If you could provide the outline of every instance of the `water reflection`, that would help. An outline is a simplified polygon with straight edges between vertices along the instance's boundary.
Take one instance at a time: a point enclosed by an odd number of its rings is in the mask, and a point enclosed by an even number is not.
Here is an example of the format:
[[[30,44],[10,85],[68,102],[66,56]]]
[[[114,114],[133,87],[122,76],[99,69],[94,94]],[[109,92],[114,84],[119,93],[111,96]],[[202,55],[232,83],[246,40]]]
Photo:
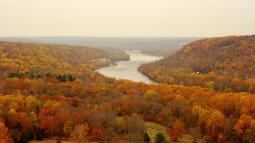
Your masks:
[[[109,77],[113,77],[117,79],[126,79],[131,80],[135,82],[140,82],[149,83],[147,84],[154,83],[146,76],[145,76],[138,71],[137,70],[138,66],[142,64],[152,62],[160,59],[163,57],[154,56],[146,54],[141,53],[138,51],[127,51],[127,52],[130,56],[130,60],[128,61],[120,61],[116,63],[116,65],[109,67],[102,68],[98,70],[97,71],[104,75]]]

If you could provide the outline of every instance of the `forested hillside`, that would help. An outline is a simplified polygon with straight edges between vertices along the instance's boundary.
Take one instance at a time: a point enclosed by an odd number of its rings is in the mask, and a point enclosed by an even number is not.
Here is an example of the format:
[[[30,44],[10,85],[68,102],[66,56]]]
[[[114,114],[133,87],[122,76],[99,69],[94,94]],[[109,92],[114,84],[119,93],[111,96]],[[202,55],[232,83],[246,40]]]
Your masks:
[[[0,63],[1,67],[0,86],[0,142],[6,143],[19,142],[24,143],[33,140],[51,140],[55,142],[68,141],[72,142],[133,143],[151,142],[156,143],[175,142],[179,143],[184,142],[205,142],[232,143],[255,142],[254,132],[255,130],[255,96],[251,93],[220,93],[212,89],[198,87],[194,86],[190,87],[181,85],[157,84],[147,84],[109,78],[103,76],[93,70],[98,67],[97,58],[104,58],[108,55],[103,51],[89,48],[85,48],[60,46],[1,42],[1,59]]]
[[[144,53],[160,56],[166,56],[180,49],[184,45],[192,41],[199,39],[200,38],[190,38],[186,37],[180,38],[182,37],[176,38],[172,37],[166,38],[153,38],[139,37],[141,38],[135,37],[137,38],[127,37],[93,37],[68,37],[62,36],[64,37],[58,37],[8,37],[4,38],[0,37],[0,40],[14,42],[30,42],[58,44],[72,45],[81,46],[90,46],[96,48],[105,50],[109,52],[113,52],[111,51],[122,53],[121,51],[132,50],[138,50]]]
[[[254,82],[255,74],[255,36],[230,36],[228,37],[210,38],[192,42],[186,45],[180,50],[174,54],[157,62],[141,66],[139,70],[153,79],[159,82],[163,82],[170,83],[188,85],[197,85],[197,86],[213,88],[220,91],[247,91],[254,92],[255,86],[255,80]]]
[[[6,71],[11,77],[11,75],[15,76],[13,72],[17,72],[16,74],[24,75],[26,74],[30,74],[30,76],[34,76],[31,74],[39,74],[36,76],[40,76],[42,74],[70,74],[77,73],[80,69],[85,69],[90,66],[95,66],[92,68],[96,68],[98,66],[95,62],[100,59],[107,59],[109,56],[105,51],[92,48],[88,48],[71,46],[50,45],[34,44],[14,43],[4,42],[0,42],[0,56],[1,54],[0,68],[2,71]]]

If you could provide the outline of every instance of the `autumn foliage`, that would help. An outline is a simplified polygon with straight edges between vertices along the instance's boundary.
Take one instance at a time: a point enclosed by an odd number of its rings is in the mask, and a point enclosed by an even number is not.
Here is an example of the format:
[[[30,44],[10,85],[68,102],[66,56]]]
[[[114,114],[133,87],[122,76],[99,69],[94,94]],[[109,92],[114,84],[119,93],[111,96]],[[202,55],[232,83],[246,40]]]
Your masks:
[[[176,120],[173,124],[171,129],[170,129],[169,133],[168,133],[170,137],[172,137],[174,141],[178,141],[176,140],[183,135],[184,135],[185,131],[183,126],[181,122],[178,120]]]
[[[0,143],[12,143],[13,142],[9,135],[8,129],[6,128],[4,123],[0,121]]]
[[[218,91],[228,91],[241,92],[246,91],[255,93],[254,87],[255,83],[254,79],[255,75],[254,69],[255,61],[255,36],[230,36],[228,37],[211,38],[195,41],[190,43],[185,46],[180,50],[173,54],[157,62],[143,65],[139,69],[140,71],[156,81],[161,82],[175,84],[180,84],[190,86],[199,86],[214,89]]]
[[[148,129],[146,122],[155,122],[167,128],[166,134],[174,141],[177,141],[185,135],[191,135],[196,139],[212,142],[226,143],[231,142],[235,143],[250,142],[255,142],[254,131],[255,133],[255,95],[251,92],[234,92],[234,89],[227,89],[225,83],[230,82],[239,91],[244,91],[240,85],[249,80],[240,80],[238,75],[234,80],[228,81],[221,72],[198,74],[190,73],[194,78],[178,72],[181,76],[186,78],[166,77],[170,81],[179,82],[185,85],[167,84],[151,84],[137,83],[126,80],[118,80],[111,78],[107,78],[93,70],[108,63],[98,64],[97,59],[106,57],[104,51],[77,47],[47,46],[49,45],[14,43],[0,42],[0,54],[1,58],[0,65],[0,116],[1,120],[0,125],[0,142],[7,143],[12,142],[27,142],[31,140],[56,139],[65,140],[72,140],[76,142],[119,142],[123,141],[134,142],[143,142],[146,135],[146,141],[156,139],[148,135]],[[160,142],[165,135],[158,134],[157,140]],[[155,71],[151,71],[153,74],[165,77],[165,74],[159,74]],[[235,41],[236,37],[228,37],[231,39],[229,43]],[[253,37],[243,37],[245,43],[246,40]],[[204,85],[202,86],[184,86],[186,85]],[[216,82],[212,79],[218,79],[221,82]],[[218,38],[207,41],[215,41]],[[246,78],[253,75],[251,73]],[[88,57],[86,53],[91,54]],[[69,58],[77,55],[75,58]]]

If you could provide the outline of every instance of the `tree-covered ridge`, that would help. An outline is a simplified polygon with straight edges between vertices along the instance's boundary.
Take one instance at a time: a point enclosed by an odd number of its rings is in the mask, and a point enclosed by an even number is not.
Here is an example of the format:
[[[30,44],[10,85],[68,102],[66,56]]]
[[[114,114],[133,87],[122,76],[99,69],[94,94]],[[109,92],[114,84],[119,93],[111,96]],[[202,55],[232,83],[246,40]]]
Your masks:
[[[196,85],[204,87],[213,86],[215,89],[223,91],[223,90],[246,91],[254,91],[254,85],[255,71],[254,73],[255,65],[255,36],[230,36],[227,37],[210,38],[192,42],[186,45],[180,50],[174,54],[157,62],[141,66],[140,71],[152,78],[160,82],[174,83],[178,84],[191,85]],[[244,87],[234,87],[241,83]],[[221,85],[224,84],[224,87]]]
[[[25,73],[28,72],[58,73],[56,74],[65,73],[73,73],[92,65],[99,66],[95,64],[97,59],[107,59],[109,56],[105,51],[97,49],[84,47],[69,46],[61,45],[50,45],[34,44],[16,43],[4,42],[0,42],[0,54],[1,58],[0,65],[0,69],[3,71],[17,71]]]
[[[43,76],[34,76],[39,73],[30,73],[23,75],[23,70],[2,69],[0,76],[0,142],[6,143],[19,142],[27,142],[33,140],[69,140],[75,142],[99,142],[106,143],[110,142],[117,143],[121,142],[126,143],[157,142],[155,143],[178,142],[205,142],[232,143],[255,142],[255,96],[251,93],[220,93],[212,89],[205,88],[194,86],[189,87],[181,85],[157,84],[150,84],[150,85],[123,80],[117,80],[105,77],[94,71],[87,68],[81,72],[75,72],[81,68],[71,65],[74,71],[72,74],[62,74],[54,76],[47,75]],[[9,53],[9,60],[14,61],[17,59],[16,55],[21,55],[18,50]],[[52,60],[59,64],[67,63],[70,61],[61,60],[56,56],[51,56]],[[43,53],[35,49],[36,54],[32,54],[30,59],[35,59]],[[23,67],[30,67],[29,61],[23,60]],[[6,60],[2,60],[0,64],[11,64]],[[45,66],[43,62],[33,62],[41,66]],[[94,65],[94,62],[90,62],[89,67]],[[58,48],[58,52],[62,52],[62,48]],[[51,69],[47,72],[56,72]],[[19,46],[12,49],[19,49]],[[46,46],[43,50],[47,50]],[[6,72],[9,74],[1,74]]]

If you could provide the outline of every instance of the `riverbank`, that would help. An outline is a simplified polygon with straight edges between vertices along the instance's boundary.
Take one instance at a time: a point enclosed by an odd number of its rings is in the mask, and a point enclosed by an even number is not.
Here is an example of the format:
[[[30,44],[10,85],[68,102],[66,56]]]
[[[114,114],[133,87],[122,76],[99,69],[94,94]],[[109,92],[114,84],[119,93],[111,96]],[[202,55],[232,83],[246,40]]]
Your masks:
[[[136,82],[143,82],[149,84],[154,83],[154,81],[153,81],[143,74],[137,70],[140,65],[147,63],[153,62],[162,58],[163,57],[155,56],[151,55],[142,53],[139,51],[126,51],[130,58],[128,61],[119,61],[114,64],[114,65],[106,67],[101,68],[97,70],[98,72],[106,76],[111,77],[118,79],[123,79],[130,80]]]

